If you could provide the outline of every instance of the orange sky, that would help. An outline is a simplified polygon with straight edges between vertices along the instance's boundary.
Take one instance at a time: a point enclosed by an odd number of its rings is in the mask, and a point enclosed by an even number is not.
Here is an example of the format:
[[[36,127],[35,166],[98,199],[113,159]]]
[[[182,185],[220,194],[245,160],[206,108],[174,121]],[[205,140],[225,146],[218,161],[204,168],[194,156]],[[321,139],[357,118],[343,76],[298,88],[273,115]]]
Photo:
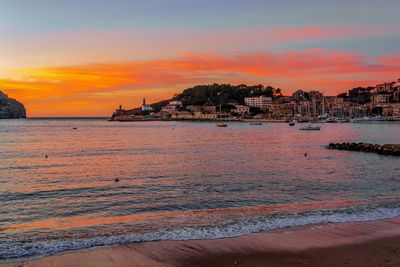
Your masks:
[[[149,103],[169,98],[187,88],[199,84],[221,83],[242,84],[263,84],[281,88],[286,95],[296,90],[319,90],[328,95],[333,95],[356,86],[367,86],[400,78],[400,31],[398,20],[399,1],[389,0],[383,5],[377,5],[375,1],[346,1],[345,6],[334,1],[313,1],[303,0],[289,1],[245,0],[193,1],[171,0],[166,1],[134,0],[97,1],[39,0],[34,1],[2,0],[0,11],[0,90],[26,104],[27,116],[110,116],[120,103],[126,108],[139,107],[144,96]]]
[[[138,106],[144,96],[150,102],[166,99],[185,88],[196,84],[219,83],[234,83],[263,84],[284,88],[284,93],[288,94],[297,89],[319,89],[328,94],[336,94],[355,86],[365,86],[388,80],[395,80],[400,72],[400,54],[389,54],[377,57],[367,57],[357,52],[347,52],[317,48],[301,50],[289,50],[278,52],[257,52],[226,55],[185,53],[175,58],[154,60],[119,61],[97,64],[84,64],[60,67],[29,67],[12,69],[13,78],[0,79],[0,88],[26,105],[29,116],[107,116],[120,104],[128,108]]]

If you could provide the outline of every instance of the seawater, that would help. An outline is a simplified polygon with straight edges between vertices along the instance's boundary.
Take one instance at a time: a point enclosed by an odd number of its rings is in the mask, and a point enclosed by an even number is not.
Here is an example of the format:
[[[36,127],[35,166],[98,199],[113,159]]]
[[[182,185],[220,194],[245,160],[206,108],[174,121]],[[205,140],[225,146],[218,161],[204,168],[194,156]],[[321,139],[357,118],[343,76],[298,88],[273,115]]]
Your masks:
[[[394,217],[400,215],[400,159],[391,156],[326,149],[328,142],[345,142],[400,143],[400,123],[345,123],[323,124],[321,131],[299,132],[300,125],[291,127],[286,124],[267,123],[260,126],[252,126],[247,123],[229,123],[228,128],[217,128],[214,123],[198,122],[144,122],[122,123],[96,119],[27,119],[27,120],[0,120],[0,261],[44,256],[66,251],[117,244],[158,240],[210,239],[236,236],[266,230],[311,224],[334,222],[363,221]]]

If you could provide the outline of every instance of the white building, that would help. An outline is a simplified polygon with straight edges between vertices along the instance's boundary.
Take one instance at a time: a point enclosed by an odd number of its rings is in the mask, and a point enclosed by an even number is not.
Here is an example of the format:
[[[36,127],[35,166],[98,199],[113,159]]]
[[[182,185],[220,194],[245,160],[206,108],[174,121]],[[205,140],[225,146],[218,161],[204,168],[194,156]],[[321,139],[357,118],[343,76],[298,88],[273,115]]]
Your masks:
[[[272,97],[260,96],[256,97],[246,97],[245,100],[245,104],[250,107],[256,107],[262,109],[260,110],[265,110],[272,105]]]
[[[146,101],[144,97],[143,99],[142,108],[141,106],[142,111],[153,111],[153,109],[150,105],[146,105]]]
[[[177,110],[182,107],[182,102],[180,101],[170,101],[168,105],[162,107],[161,111],[169,113],[172,113]]]
[[[234,112],[238,114],[248,114],[250,112],[250,108],[248,106],[242,105],[235,105],[235,109],[232,109],[231,112]]]
[[[171,101],[170,100],[169,105],[172,106],[182,107],[182,102],[180,101],[174,100],[176,101]]]
[[[163,106],[161,110],[162,112],[173,113],[175,110],[176,112],[176,106],[165,105],[167,106]]]

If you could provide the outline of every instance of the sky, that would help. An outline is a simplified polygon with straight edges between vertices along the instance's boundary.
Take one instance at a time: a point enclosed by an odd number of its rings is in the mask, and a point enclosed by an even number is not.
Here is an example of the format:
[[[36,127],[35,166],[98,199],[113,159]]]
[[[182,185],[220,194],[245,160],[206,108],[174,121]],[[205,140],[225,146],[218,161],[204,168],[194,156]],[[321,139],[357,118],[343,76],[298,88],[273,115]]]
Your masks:
[[[200,1],[168,0],[84,0],[80,1],[60,0],[0,0],[0,89],[25,104],[29,116],[109,116],[120,104],[127,109],[139,106],[144,96],[149,103],[169,98],[186,88],[199,84],[221,83],[242,84],[263,84],[281,88],[286,95],[298,89],[323,91],[326,95],[334,95],[354,87],[371,85],[400,78],[400,34],[399,19],[400,1],[343,0],[329,1],[285,0],[276,1],[262,0],[204,0]]]

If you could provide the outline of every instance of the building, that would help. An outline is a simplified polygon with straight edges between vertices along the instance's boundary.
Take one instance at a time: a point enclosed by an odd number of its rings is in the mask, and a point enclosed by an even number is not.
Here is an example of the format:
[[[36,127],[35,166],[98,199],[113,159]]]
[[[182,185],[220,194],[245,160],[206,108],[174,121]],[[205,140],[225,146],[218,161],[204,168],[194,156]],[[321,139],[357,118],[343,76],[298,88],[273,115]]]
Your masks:
[[[201,117],[202,119],[209,120],[216,120],[217,118],[217,114],[213,113],[203,113]]]
[[[400,88],[399,90],[394,92],[393,95],[393,97],[394,101],[399,102],[400,100]]]
[[[389,102],[391,95],[392,94],[376,94],[372,96],[372,102],[377,103],[389,103]]]
[[[323,97],[323,94],[318,91],[311,91],[307,94],[309,94],[309,98],[311,101],[315,101],[314,100],[318,102],[322,101]]]
[[[167,112],[167,113],[171,114],[175,111],[179,110],[183,106],[181,101],[170,101],[168,105],[162,107],[161,111],[163,112]]]
[[[141,108],[142,111],[153,111],[153,109],[150,105],[146,105],[146,100],[147,99],[143,98],[143,102]]]
[[[272,115],[272,117],[277,118],[286,118],[294,116],[294,107],[292,103],[279,104],[277,103],[278,104],[273,104],[270,109],[270,111]]]
[[[185,119],[189,120],[194,119],[194,114],[188,111],[178,111],[174,112],[171,116],[171,118],[176,119],[181,119],[185,120]]]
[[[245,104],[250,107],[256,107],[261,109],[262,110],[267,110],[272,104],[272,97],[260,96],[256,97],[246,97],[245,100]]]
[[[204,105],[206,106],[202,106],[202,110],[205,112],[210,113],[215,113],[217,109],[216,106],[208,105]]]
[[[231,112],[243,115],[243,114],[247,114],[250,113],[250,108],[248,106],[244,105],[235,105],[235,109],[232,109]]]
[[[400,103],[391,103],[382,106],[382,116],[387,117],[399,117],[400,115]]]
[[[170,100],[169,105],[178,107],[182,107],[183,105],[181,101],[173,100],[175,101],[171,101]]]
[[[300,90],[295,91],[292,95],[293,99],[296,101],[301,101],[305,100],[305,95],[304,91]]]
[[[167,105],[162,107],[161,111],[164,112],[171,114],[175,111],[176,111],[176,107],[174,106]]]
[[[203,110],[202,106],[198,105],[189,105],[185,107],[187,108],[186,109],[192,112],[199,112],[203,111]]]
[[[375,90],[376,93],[385,92],[390,92],[392,89],[396,84],[396,82],[384,82],[386,83],[376,85]]]

